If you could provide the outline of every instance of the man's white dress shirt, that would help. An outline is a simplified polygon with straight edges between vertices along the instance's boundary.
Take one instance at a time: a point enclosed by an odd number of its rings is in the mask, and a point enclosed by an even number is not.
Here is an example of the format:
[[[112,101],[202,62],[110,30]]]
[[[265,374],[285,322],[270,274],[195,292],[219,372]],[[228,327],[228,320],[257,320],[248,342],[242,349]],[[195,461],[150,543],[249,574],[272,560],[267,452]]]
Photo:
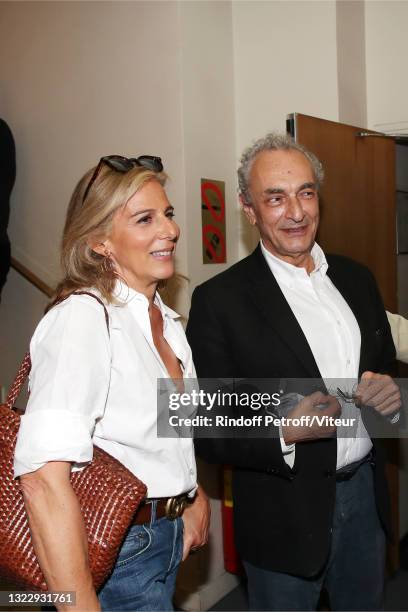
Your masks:
[[[361,338],[359,326],[349,306],[327,275],[328,263],[322,250],[316,242],[311,252],[315,267],[309,275],[305,269],[290,264],[276,257],[269,252],[261,241],[262,252],[306,338],[322,377],[330,389],[338,386],[344,391],[350,392],[354,383],[358,380]],[[360,411],[351,404],[342,404],[342,416],[353,417],[359,420],[353,435],[337,437],[337,470],[365,457],[371,449],[372,444],[361,418]],[[281,443],[285,460],[292,468],[295,460],[295,444],[287,446],[281,436]]]
[[[103,308],[95,299],[86,295],[72,296],[50,310],[40,322],[33,336],[30,347],[32,366],[30,377],[30,396],[25,413],[22,417],[15,453],[15,476],[34,471],[50,461],[71,461],[74,469],[80,469],[91,461],[94,443],[115,457],[147,485],[149,498],[173,496],[186,492],[193,492],[196,487],[196,468],[192,438],[157,438],[157,379],[170,376],[153,342],[147,297],[119,283],[116,292],[121,305],[108,305],[110,324],[110,336],[107,330]],[[196,376],[191,351],[178,315],[163,303],[157,293],[154,301],[162,313],[164,337],[180,361],[185,378]]]

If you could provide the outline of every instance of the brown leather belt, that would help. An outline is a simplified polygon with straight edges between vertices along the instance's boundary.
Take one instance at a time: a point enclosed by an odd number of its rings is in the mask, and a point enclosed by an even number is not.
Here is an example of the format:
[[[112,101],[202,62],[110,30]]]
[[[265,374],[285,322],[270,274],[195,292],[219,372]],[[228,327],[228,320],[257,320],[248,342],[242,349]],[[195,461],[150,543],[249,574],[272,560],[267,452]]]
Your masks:
[[[186,506],[189,502],[187,495],[183,494],[176,497],[164,498],[158,499],[156,505],[156,519],[165,517],[171,520],[181,516]],[[141,504],[140,505],[136,513],[132,522],[133,525],[139,525],[151,522],[153,502],[148,500]]]

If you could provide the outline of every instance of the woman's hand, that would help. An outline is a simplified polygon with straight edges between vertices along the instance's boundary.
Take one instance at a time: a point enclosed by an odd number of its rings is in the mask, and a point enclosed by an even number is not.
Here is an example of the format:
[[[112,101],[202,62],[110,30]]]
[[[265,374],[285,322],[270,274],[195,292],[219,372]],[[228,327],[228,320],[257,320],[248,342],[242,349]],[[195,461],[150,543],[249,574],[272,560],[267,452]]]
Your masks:
[[[70,471],[71,467],[69,462],[50,462],[38,470],[21,476],[20,480],[34,548],[36,555],[50,591],[75,591],[76,605],[60,605],[57,610],[97,612],[101,609],[94,589],[88,563],[88,549],[86,533],[78,500],[70,484]]]
[[[201,486],[199,484],[193,503],[188,506],[184,511],[182,517],[184,525],[183,550],[183,554],[182,561],[186,559],[190,551],[205,545],[208,539],[209,524],[211,512],[208,498]]]

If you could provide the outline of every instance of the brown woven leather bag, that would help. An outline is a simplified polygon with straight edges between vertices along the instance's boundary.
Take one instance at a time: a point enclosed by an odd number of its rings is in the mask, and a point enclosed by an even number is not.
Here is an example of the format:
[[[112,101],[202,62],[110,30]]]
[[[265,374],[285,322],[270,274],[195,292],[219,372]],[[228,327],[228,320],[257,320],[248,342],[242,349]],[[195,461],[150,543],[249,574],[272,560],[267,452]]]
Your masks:
[[[88,537],[89,563],[94,585],[97,591],[101,587],[112,569],[120,547],[137,509],[146,494],[146,486],[116,459],[98,447],[94,446],[93,460],[86,468],[71,475],[71,483],[79,501]],[[27,516],[18,480],[13,479],[13,464],[16,439],[20,423],[20,417],[13,407],[31,368],[30,354],[27,353],[7,397],[6,402],[0,406],[0,574],[12,582],[25,588],[47,590],[47,586],[32,545]]]

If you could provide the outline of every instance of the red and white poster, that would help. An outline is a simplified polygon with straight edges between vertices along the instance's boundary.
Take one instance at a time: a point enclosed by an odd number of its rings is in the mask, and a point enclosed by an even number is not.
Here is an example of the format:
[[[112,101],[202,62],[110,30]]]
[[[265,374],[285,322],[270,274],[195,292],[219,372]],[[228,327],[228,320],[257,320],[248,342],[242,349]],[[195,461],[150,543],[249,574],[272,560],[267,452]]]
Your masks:
[[[226,230],[225,207],[225,183],[222,181],[218,181],[210,179],[201,179],[201,198],[202,220],[202,241],[203,263],[207,264],[226,263]]]

